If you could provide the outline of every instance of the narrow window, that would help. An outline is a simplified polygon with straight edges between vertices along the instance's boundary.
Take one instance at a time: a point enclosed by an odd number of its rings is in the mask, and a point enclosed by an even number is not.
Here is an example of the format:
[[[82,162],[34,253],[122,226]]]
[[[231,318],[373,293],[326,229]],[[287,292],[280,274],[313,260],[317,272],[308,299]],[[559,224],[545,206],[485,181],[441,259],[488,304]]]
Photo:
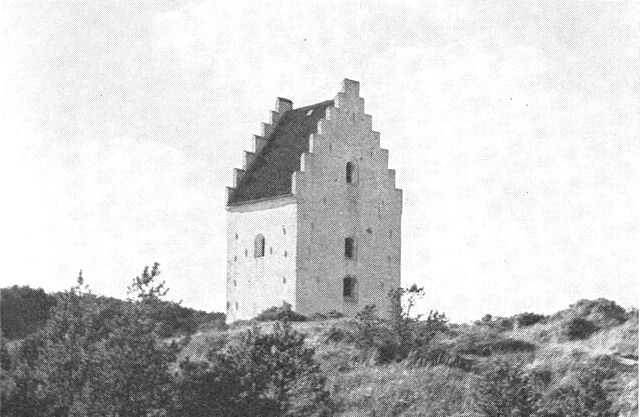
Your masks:
[[[349,259],[353,259],[355,253],[354,240],[352,237],[348,237],[346,238],[345,239],[345,244],[344,248],[345,252],[345,257]]]
[[[354,277],[348,276],[343,279],[343,297],[349,299],[354,299],[355,297],[356,281]]]
[[[234,287],[237,286],[237,281],[235,280],[233,281]]]
[[[270,247],[270,255],[273,255],[273,249],[274,248]]]
[[[231,307],[231,303],[229,302],[226,303],[227,309],[228,311]]]
[[[255,236],[254,243],[254,258],[264,257],[265,253],[265,239],[263,235],[259,234]]]
[[[248,257],[248,249],[245,249],[245,257]]]
[[[284,226],[282,227],[283,233],[285,236],[286,234],[286,228]]]
[[[353,162],[349,161],[346,165],[346,182],[349,183],[354,183],[355,181],[355,174],[354,170],[355,168]]]
[[[236,232],[235,236],[235,240],[238,240],[238,235]]]
[[[283,284],[286,284],[286,277],[283,277],[282,280]]]
[[[287,251],[285,249],[284,253],[284,257],[287,257],[288,255]]]
[[[237,256],[238,255],[234,256],[234,261],[237,261]]]
[[[235,307],[237,311],[238,309],[238,302],[235,302]]]

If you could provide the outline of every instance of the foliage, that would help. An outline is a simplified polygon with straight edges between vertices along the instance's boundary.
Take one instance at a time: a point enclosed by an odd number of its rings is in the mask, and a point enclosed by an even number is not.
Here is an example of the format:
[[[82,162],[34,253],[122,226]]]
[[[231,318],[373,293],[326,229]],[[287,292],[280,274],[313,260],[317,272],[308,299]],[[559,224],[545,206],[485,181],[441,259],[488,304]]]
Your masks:
[[[149,308],[162,294],[162,284],[156,285],[154,281],[159,272],[157,263],[150,272],[147,267],[131,288],[137,299],[127,309],[115,311],[102,309],[95,296],[89,292],[80,273],[77,286],[56,296],[57,301],[44,328],[26,338],[21,345],[12,370],[14,388],[7,393],[2,411],[12,416],[146,416],[158,413],[165,407],[171,380],[167,365],[175,360],[176,346],[168,346],[157,342],[156,322],[149,318]]]
[[[279,307],[274,306],[267,309],[260,313],[255,319],[260,322],[269,321],[273,321],[286,320],[292,322],[303,322],[309,319],[305,316],[296,312],[291,309],[291,304],[283,301],[283,305]]]
[[[515,317],[516,322],[518,327],[524,327],[531,326],[539,322],[547,317],[546,315],[529,312],[525,312],[517,315]]]
[[[43,327],[49,316],[49,311],[55,304],[56,300],[54,296],[48,295],[40,288],[36,289],[26,286],[14,286],[0,289],[0,327],[2,330],[2,336],[10,340],[22,338],[31,333]]]
[[[532,416],[536,409],[540,394],[535,391],[529,375],[518,365],[502,359],[487,365],[483,371],[474,392],[475,408],[485,417],[527,417]]]
[[[424,295],[424,290],[414,285],[409,288],[400,288],[393,290],[389,293],[390,305],[387,318],[382,318],[378,316],[375,305],[368,305],[356,315],[356,322],[358,333],[356,344],[364,352],[367,357],[375,352],[377,363],[387,363],[401,361],[413,354],[427,349],[435,336],[446,330],[446,316],[433,310],[425,318],[421,315],[411,316],[411,310],[415,305],[418,298]]]
[[[323,321],[329,319],[338,319],[346,316],[344,314],[336,310],[332,310],[326,313],[319,313],[317,312],[312,314],[309,318],[309,320],[314,321]]]
[[[597,326],[592,322],[586,319],[579,317],[577,317],[570,320],[564,324],[563,331],[563,335],[569,340],[578,340],[585,339],[592,335],[596,331],[598,330]]]
[[[610,366],[599,364],[589,364],[588,366],[579,368],[568,382],[553,390],[540,402],[538,416],[543,417],[612,417],[617,416],[609,395],[608,381],[616,375]]]
[[[192,363],[187,359],[180,364],[182,375],[177,387],[177,398],[176,415],[203,416],[297,416],[316,415],[322,411],[327,404],[328,394],[324,388],[324,379],[321,375],[319,366],[314,359],[314,350],[305,346],[305,337],[292,329],[290,324],[286,321],[275,323],[272,333],[262,334],[256,325],[222,350],[212,350],[209,355],[209,362]]]
[[[452,345],[453,352],[460,354],[470,354],[487,357],[493,354],[521,352],[531,352],[535,350],[535,346],[528,342],[519,339],[507,338],[497,330],[490,328],[476,326],[462,328],[459,335],[454,338]]]

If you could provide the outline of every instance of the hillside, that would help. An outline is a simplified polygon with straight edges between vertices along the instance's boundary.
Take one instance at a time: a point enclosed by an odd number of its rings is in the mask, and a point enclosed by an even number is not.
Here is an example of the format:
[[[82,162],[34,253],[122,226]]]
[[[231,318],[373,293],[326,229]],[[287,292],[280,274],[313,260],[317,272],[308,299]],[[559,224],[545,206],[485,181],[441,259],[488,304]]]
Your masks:
[[[609,372],[604,382],[610,415],[637,416],[638,368],[638,311],[626,312],[612,302],[600,299],[592,301],[583,300],[549,317],[540,317],[537,323],[526,325],[526,314],[507,318],[485,318],[472,324],[448,324],[446,331],[435,338],[430,349],[417,358],[409,358],[397,363],[379,363],[374,354],[365,357],[356,340],[358,335],[355,320],[346,318],[293,323],[294,329],[306,335],[306,345],[315,349],[315,357],[321,365],[338,416],[481,416],[474,404],[474,396],[486,368],[502,361],[520,364],[526,373],[539,378],[543,395],[553,396],[557,391],[578,385],[588,371],[602,368]],[[251,325],[245,324],[226,331],[211,331],[194,334],[179,356],[195,361],[206,360],[207,351],[246,331]],[[586,330],[588,334],[567,336],[567,325],[582,320],[595,326]],[[256,323],[267,334],[273,326],[273,321]]]

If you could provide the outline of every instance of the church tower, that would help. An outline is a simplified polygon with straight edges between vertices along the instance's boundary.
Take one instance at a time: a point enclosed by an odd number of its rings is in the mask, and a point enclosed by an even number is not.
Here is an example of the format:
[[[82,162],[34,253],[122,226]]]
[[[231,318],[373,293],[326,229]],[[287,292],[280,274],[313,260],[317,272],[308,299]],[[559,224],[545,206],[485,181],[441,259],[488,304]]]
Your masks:
[[[368,304],[375,304],[382,310],[388,306],[388,291],[400,286],[402,190],[395,188],[395,171],[388,168],[388,150],[380,148],[380,134],[372,130],[372,117],[364,112],[364,100],[359,95],[359,82],[344,79],[342,89],[334,99],[295,109],[291,100],[278,98],[269,123],[263,123],[262,135],[254,137],[255,149],[245,153],[243,169],[235,169],[233,187],[228,187],[227,214],[227,322],[252,318],[265,309],[288,302],[294,310],[306,315],[336,310],[351,316]]]

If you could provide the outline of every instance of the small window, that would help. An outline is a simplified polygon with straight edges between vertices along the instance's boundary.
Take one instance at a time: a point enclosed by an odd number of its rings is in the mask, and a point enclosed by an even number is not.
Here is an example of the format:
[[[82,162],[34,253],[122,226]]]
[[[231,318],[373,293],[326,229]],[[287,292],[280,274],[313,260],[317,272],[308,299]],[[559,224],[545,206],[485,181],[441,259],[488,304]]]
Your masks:
[[[233,280],[234,287],[237,286],[237,281],[235,280]]]
[[[346,182],[351,184],[355,183],[355,166],[353,162],[349,161],[346,165]]]
[[[248,249],[245,249],[245,257],[248,257]]]
[[[354,277],[348,276],[343,279],[343,297],[349,299],[353,299],[355,298],[356,290],[356,280]]]
[[[237,233],[235,235],[235,240],[238,240],[238,236],[239,237]]]
[[[235,307],[237,311],[238,309],[238,302],[235,302]]]
[[[309,110],[308,110],[306,114],[306,116],[310,116],[313,112],[313,109]]]
[[[254,243],[254,258],[257,258],[264,257],[265,253],[265,239],[263,235],[259,234],[255,236]]]
[[[237,261],[237,256],[238,255],[234,256],[234,261]]]
[[[353,259],[355,256],[355,249],[354,240],[352,237],[349,237],[345,238],[345,244],[344,248],[345,252],[345,257],[349,259]]]
[[[274,248],[270,247],[270,255],[273,255],[273,249]]]
[[[282,280],[283,284],[286,284],[286,277],[283,277]]]
[[[288,255],[287,251],[285,249],[284,253],[284,257],[287,257]]]
[[[282,225],[283,234],[286,235],[286,228],[283,226]]]
[[[226,303],[227,310],[229,310],[231,307],[231,303],[229,302]]]

